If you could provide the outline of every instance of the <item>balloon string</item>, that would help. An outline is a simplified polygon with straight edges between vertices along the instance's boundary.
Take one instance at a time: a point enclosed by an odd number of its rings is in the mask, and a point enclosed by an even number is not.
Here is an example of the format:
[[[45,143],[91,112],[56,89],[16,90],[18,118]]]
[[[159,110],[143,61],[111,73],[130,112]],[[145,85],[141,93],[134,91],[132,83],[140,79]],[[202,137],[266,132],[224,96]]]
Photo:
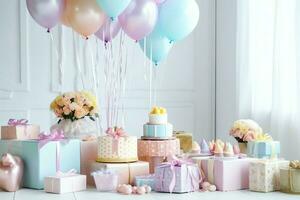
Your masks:
[[[58,47],[55,42],[54,40],[53,33],[51,32],[49,32],[51,40],[52,45],[54,48],[57,60],[58,60],[59,72],[59,79],[60,87],[60,91],[62,94],[63,80],[64,72],[62,64],[62,52],[59,53],[59,51]],[[61,30],[59,33],[60,43],[61,41]]]
[[[86,89],[84,81],[84,77],[83,77],[84,75],[82,73],[80,61],[79,54],[79,45],[77,41],[76,43],[75,34],[74,30],[72,30],[73,40],[73,44],[75,48],[74,49],[75,58],[75,62],[77,66],[77,72],[78,70],[77,76],[79,76],[80,77],[83,89]]]
[[[91,60],[91,64],[92,68],[91,68],[93,80],[93,87],[94,93],[96,97],[98,105],[99,105],[99,101],[98,92],[97,83],[96,70],[96,66],[94,62],[94,56],[91,48],[90,41],[86,40],[86,45],[90,55]],[[100,135],[99,131],[103,131],[102,130],[101,124],[99,124],[99,121],[97,117],[96,121],[97,135]]]
[[[154,104],[157,105],[157,91],[158,81],[157,77],[158,77],[157,69],[156,65],[155,68],[152,62],[152,68],[154,71]]]
[[[149,85],[150,89],[149,87],[150,95],[149,93],[150,97],[150,110],[153,105],[152,102],[152,98],[153,82],[153,76],[152,72],[153,72],[152,62],[150,61],[149,64],[149,68],[150,76],[149,81],[150,79]],[[150,58],[151,58],[150,60],[152,60],[152,42],[150,42]]]

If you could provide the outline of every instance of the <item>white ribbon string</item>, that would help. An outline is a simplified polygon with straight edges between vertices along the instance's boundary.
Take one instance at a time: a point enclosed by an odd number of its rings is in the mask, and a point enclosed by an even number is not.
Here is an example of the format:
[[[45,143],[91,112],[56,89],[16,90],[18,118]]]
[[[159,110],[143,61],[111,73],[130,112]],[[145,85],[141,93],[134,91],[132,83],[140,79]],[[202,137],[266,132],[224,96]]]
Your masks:
[[[76,38],[74,30],[72,30],[73,42],[74,53],[75,63],[77,67],[77,75],[75,76],[80,77],[80,78],[82,85],[83,89],[87,89],[86,88],[84,81],[84,76],[81,69],[81,65],[79,55],[79,45],[77,41],[76,42]]]
[[[118,126],[120,120],[123,127],[124,127],[124,104],[121,100],[125,93],[126,85],[127,61],[127,52],[126,45],[124,45],[124,39],[125,39],[123,30],[121,31],[119,41],[117,44],[117,49],[113,48],[116,46],[111,42],[105,44],[104,56],[105,62],[104,72],[105,78],[105,96],[107,104],[106,116],[107,120],[107,127],[111,127]],[[121,116],[119,115],[121,111]]]
[[[53,34],[52,32],[49,32],[52,46],[54,49],[56,57],[58,62],[59,72],[59,78],[60,88],[60,92],[62,92],[63,83],[64,75],[64,71],[62,63],[62,43],[62,29],[63,28],[59,27],[58,32],[58,40],[60,44],[61,51],[59,51],[59,48],[56,43],[54,39]]]

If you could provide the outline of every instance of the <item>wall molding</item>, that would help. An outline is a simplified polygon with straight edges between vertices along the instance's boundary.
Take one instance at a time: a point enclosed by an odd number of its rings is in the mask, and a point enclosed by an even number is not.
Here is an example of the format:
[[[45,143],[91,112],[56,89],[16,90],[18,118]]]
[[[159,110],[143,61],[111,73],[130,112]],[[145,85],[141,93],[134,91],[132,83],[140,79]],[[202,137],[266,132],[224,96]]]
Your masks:
[[[28,22],[27,17],[28,16],[26,8],[26,1],[17,1],[19,2],[18,6],[19,20],[19,38],[20,42],[19,47],[20,45],[19,52],[19,59],[20,63],[19,68],[19,80],[16,84],[13,89],[17,91],[26,91],[26,92],[30,91],[29,78],[28,54],[28,39],[27,35],[28,31],[27,26]]]
[[[15,94],[11,91],[0,90],[0,100],[8,100],[13,98],[13,94]]]

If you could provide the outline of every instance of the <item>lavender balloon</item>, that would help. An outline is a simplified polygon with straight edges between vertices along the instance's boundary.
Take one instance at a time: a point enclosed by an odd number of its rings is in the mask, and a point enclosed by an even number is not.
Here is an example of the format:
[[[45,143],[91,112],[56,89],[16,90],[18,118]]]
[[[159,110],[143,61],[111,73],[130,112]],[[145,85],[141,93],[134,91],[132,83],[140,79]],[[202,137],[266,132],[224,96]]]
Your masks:
[[[119,32],[121,27],[118,20],[117,19],[113,20],[112,20],[109,18],[108,17],[103,25],[95,34],[97,37],[106,43],[111,41]]]
[[[128,36],[137,41],[141,40],[141,39],[150,34],[153,30],[156,24],[158,16],[158,10],[156,2],[152,0],[132,0],[128,7],[125,10],[119,17],[119,20],[122,27],[124,31]]]
[[[65,0],[26,0],[27,8],[30,14],[37,23],[42,26],[48,29],[48,31],[58,23],[62,14],[65,4]]]
[[[166,1],[164,0],[153,0],[158,4],[161,4]]]

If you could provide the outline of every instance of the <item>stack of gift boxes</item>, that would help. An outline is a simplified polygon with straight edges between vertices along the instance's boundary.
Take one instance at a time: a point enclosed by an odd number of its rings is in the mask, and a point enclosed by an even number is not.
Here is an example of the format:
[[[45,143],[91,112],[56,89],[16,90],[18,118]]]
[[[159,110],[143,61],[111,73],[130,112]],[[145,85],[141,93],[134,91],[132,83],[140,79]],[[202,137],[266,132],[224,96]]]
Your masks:
[[[69,192],[83,190],[86,188],[86,177],[75,173],[80,171],[80,141],[76,139],[69,139],[65,138],[62,132],[55,131],[50,134],[40,133],[40,127],[37,125],[28,124],[28,121],[24,119],[18,120],[10,119],[7,126],[1,126],[0,154],[6,156],[6,152],[21,159],[23,163],[21,168],[23,172],[22,181],[22,186],[27,188],[38,189],[44,189],[44,185],[46,191],[58,193],[65,192]],[[63,192],[61,184],[56,184],[56,181],[60,182],[62,177],[67,178],[65,185],[75,182],[78,183],[71,187],[64,187]],[[13,182],[16,176],[6,177]],[[1,189],[9,190],[9,187]],[[10,167],[13,169],[13,162]],[[13,190],[19,189],[16,186]],[[6,161],[2,160],[2,165]]]
[[[94,185],[100,191],[117,191],[127,194],[135,193],[140,194],[150,192],[149,187],[158,192],[183,193],[197,191],[229,191],[246,189],[259,192],[268,192],[280,190],[284,192],[295,193],[300,193],[300,161],[294,161],[290,162],[279,158],[280,148],[280,143],[273,140],[271,136],[254,127],[252,121],[238,121],[231,130],[231,134],[246,146],[247,152],[241,152],[239,146],[218,140],[207,142],[203,139],[199,145],[191,139],[191,134],[184,132],[173,133],[172,126],[167,120],[167,114],[164,108],[154,107],[149,114],[149,123],[144,125],[144,134],[139,140],[134,136],[130,136],[121,128],[109,128],[104,135],[97,138],[87,137],[83,140],[68,138],[60,131],[53,131],[49,134],[41,133],[39,126],[30,124],[25,120],[9,120],[8,126],[1,126],[0,154],[4,154],[1,166],[8,157],[5,153],[20,157],[23,163],[20,167],[23,175],[22,187],[37,189],[43,189],[47,192],[58,193],[72,192],[86,189],[86,184]],[[10,191],[18,190],[18,187],[4,187],[0,179],[0,188]],[[131,187],[130,185],[140,186],[142,188]],[[77,175],[76,171],[82,173]]]
[[[147,176],[136,177],[136,185],[141,185],[146,184],[150,185],[158,192],[167,192],[182,193],[195,191],[199,189],[200,173],[197,167],[194,163],[178,159],[174,156],[180,154],[180,140],[173,136],[173,125],[168,122],[168,117],[166,109],[161,107],[154,107],[149,114],[149,122],[143,125],[143,136],[138,142],[138,155],[139,159],[149,162],[150,166],[150,173],[154,173]]]
[[[180,145],[179,140],[173,137],[173,125],[170,123],[168,123],[168,117],[166,109],[161,107],[154,107],[149,114],[149,122],[143,125],[143,136],[138,141],[138,158],[144,161],[149,162],[150,168],[150,173],[154,173],[154,170],[157,165],[165,161],[169,155],[178,155],[180,152]]]
[[[106,181],[105,184],[115,185],[112,188],[116,189],[117,185],[124,184],[128,184],[133,185],[135,176],[148,175],[149,173],[149,162],[138,161],[137,150],[137,136],[130,136],[121,128],[115,127],[113,128],[108,128],[105,135],[98,137],[97,152],[96,159],[92,161],[87,165],[89,165],[88,172],[93,174],[94,178],[91,177],[87,179],[92,180],[90,183],[95,183],[98,189],[101,190],[99,185],[104,185],[102,177],[110,177],[112,178],[107,180],[113,180],[113,178],[116,174],[118,177],[117,184],[113,183],[109,183],[112,181]],[[88,178],[91,175],[87,174]]]

